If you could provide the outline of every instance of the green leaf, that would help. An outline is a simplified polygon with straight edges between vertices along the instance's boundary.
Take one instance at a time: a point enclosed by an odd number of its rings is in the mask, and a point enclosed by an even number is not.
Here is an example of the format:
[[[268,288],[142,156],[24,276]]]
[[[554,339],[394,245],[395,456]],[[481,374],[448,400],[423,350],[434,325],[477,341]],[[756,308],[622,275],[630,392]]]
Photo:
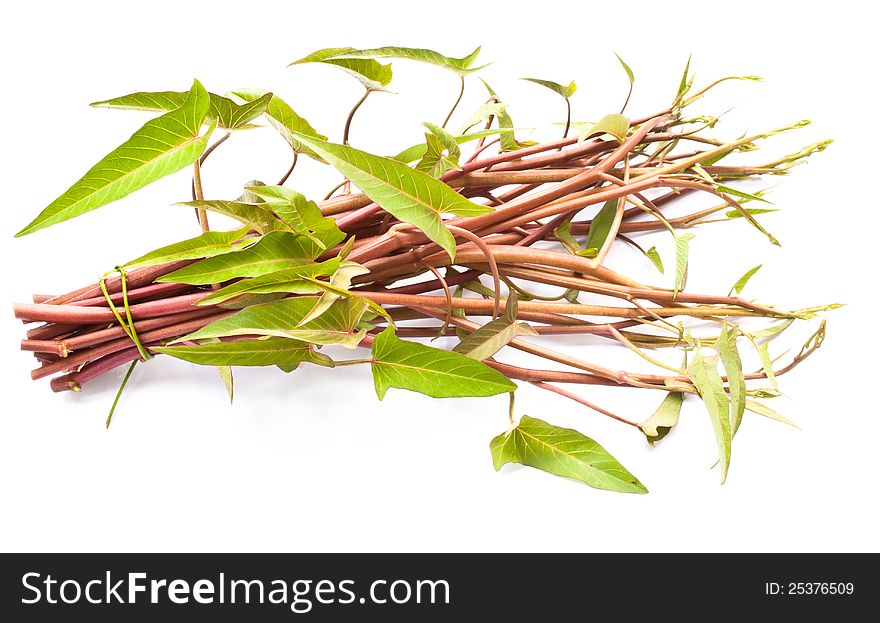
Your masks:
[[[461,127],[459,134],[464,134],[473,127],[478,124],[489,121],[490,118],[498,118],[505,112],[505,104],[495,101],[490,101],[481,105],[477,109]],[[497,99],[497,97],[488,85],[481,79],[493,98]]]
[[[265,338],[220,342],[210,342],[197,345],[179,345],[164,347],[156,347],[152,350],[195,364],[218,366],[253,366],[290,365],[305,362],[332,367],[334,362],[327,356],[315,351],[311,345],[305,342],[288,338],[271,337]]]
[[[537,336],[538,334],[531,326],[525,323],[516,321],[518,305],[516,295],[510,295],[507,300],[504,314],[500,317],[487,323],[461,340],[455,347],[453,351],[478,361],[482,361],[493,356],[513,339],[522,336]]]
[[[431,134],[435,136],[443,147],[451,157],[457,159],[462,154],[459,145],[459,140],[445,129],[437,125],[430,122],[426,122],[422,124],[429,130]]]
[[[266,93],[258,98],[254,99],[243,104],[238,104],[225,97],[217,96],[217,104],[216,102],[218,123],[221,127],[232,130],[247,127],[250,122],[266,112],[273,97],[273,93]],[[215,101],[212,97],[212,103]]]
[[[634,74],[630,67],[624,61],[617,53],[613,53],[621,65],[625,72],[628,78],[630,85],[634,84],[635,80]]]
[[[498,470],[507,463],[518,463],[557,475],[578,480],[594,488],[627,493],[647,493],[647,488],[597,442],[575,430],[555,426],[536,418],[524,415],[516,427],[494,438],[490,444],[494,467]]]
[[[630,123],[628,118],[620,114],[615,114],[604,115],[597,123],[572,122],[570,125],[579,130],[578,142],[582,142],[587,138],[597,135],[606,134],[610,135],[622,143],[625,139],[630,127]]]
[[[306,324],[318,317],[330,308],[333,302],[344,296],[343,291],[350,296],[347,291],[354,277],[370,273],[368,268],[353,262],[343,262],[330,278],[329,288],[322,292],[312,308],[299,322],[299,326]]]
[[[481,80],[488,92],[497,102],[501,106],[496,114],[497,121],[500,128],[510,131],[501,134],[500,141],[500,148],[502,152],[514,151],[537,143],[530,141],[521,141],[517,140],[513,130],[515,126],[508,112],[495,92],[486,81],[481,79]]]
[[[766,236],[771,243],[777,246],[782,246],[778,239],[761,225],[751,212],[743,207],[738,203],[728,197],[731,205],[733,205],[734,211],[738,212],[740,216],[744,218],[754,227],[760,232]],[[715,184],[715,188],[720,195],[735,195],[749,201],[755,200],[769,202],[757,195],[742,192],[732,188]]]
[[[208,258],[240,250],[257,242],[259,238],[245,238],[249,230],[249,226],[239,230],[226,232],[212,231],[204,233],[196,237],[157,249],[125,264],[124,268],[128,270],[183,260]]]
[[[427,151],[428,146],[427,143],[418,143],[403,150],[393,156],[388,156],[392,159],[405,164],[413,163],[423,158]]]
[[[176,205],[206,210],[221,214],[237,220],[263,234],[272,232],[289,230],[288,226],[270,209],[263,205],[253,204],[237,201],[215,200],[200,200],[196,201],[181,202]]]
[[[565,219],[554,231],[554,235],[570,253],[584,257],[593,258],[598,256],[599,249],[588,245],[587,247],[581,248],[577,240],[571,233],[571,223],[569,219]],[[564,297],[571,302],[576,302],[575,300],[580,292],[571,289]],[[602,226],[600,223],[596,230],[598,233]],[[607,238],[608,229],[604,232]]]
[[[427,150],[427,143],[419,143],[403,150],[390,158],[408,164],[416,161],[422,158],[425,154]],[[460,145],[474,140],[499,134],[512,132],[514,129],[495,128],[485,129],[453,137],[457,145]]]
[[[288,293],[295,294],[317,294],[321,292],[321,288],[304,279],[331,275],[338,269],[340,261],[337,257],[321,263],[304,262],[295,266],[256,277],[239,280],[225,287],[213,292],[206,297],[198,301],[198,305],[213,305],[222,303],[236,297],[248,294]]]
[[[456,143],[461,144],[492,136],[514,132],[517,129],[513,128],[488,128],[454,136]],[[519,128],[519,130],[530,129],[532,128]]]
[[[567,289],[562,297],[568,302],[574,304],[579,304],[579,296],[581,295],[581,291],[574,289]]]
[[[742,364],[736,343],[737,335],[737,329],[724,322],[721,327],[721,331],[715,345],[727,375],[730,405],[731,437],[735,435],[741,423],[745,408],[746,394],[746,385],[743,373]]]
[[[715,358],[705,358],[698,349],[694,358],[687,370],[687,374],[696,388],[706,407],[715,433],[721,467],[721,479],[722,485],[726,479],[730,462],[731,448],[731,427],[729,415],[729,402],[717,370],[717,362]]]
[[[174,110],[181,107],[187,96],[187,92],[175,91],[163,91],[159,92],[137,92],[110,99],[91,103],[90,107],[124,110],[130,110],[154,112],[165,112]],[[216,119],[216,108],[213,113]],[[207,115],[211,114],[210,107]]]
[[[182,283],[194,285],[204,285],[218,283],[241,277],[256,277],[280,270],[313,264],[312,260],[320,255],[323,251],[318,245],[304,237],[288,232],[273,232],[263,237],[254,245],[233,254],[226,254],[202,260],[157,279],[157,281]]]
[[[372,370],[375,388],[379,399],[383,399],[388,389],[393,387],[421,393],[436,398],[461,397],[482,397],[515,391],[516,385],[500,373],[484,364],[457,353],[443,350],[417,343],[399,339],[389,326],[374,339],[372,350]]]
[[[182,106],[148,122],[127,140],[90,169],[84,176],[41,212],[39,216],[15,236],[22,236],[91,211],[128,195],[167,175],[180,170],[196,161],[204,151],[213,127],[200,137],[199,132],[209,107],[209,97],[203,86],[196,80]]]
[[[220,307],[229,310],[237,310],[259,304],[263,304],[280,300],[288,297],[287,293],[279,292],[274,293],[262,294],[254,294],[248,293],[220,305]],[[197,301],[196,305],[200,304]]]
[[[353,249],[354,248],[355,238],[356,237],[352,236],[341,246],[338,256],[341,260],[346,259]]]
[[[312,127],[309,122],[300,116],[282,99],[273,95],[268,104],[265,114],[268,121],[282,136],[288,143],[294,151],[302,153],[319,161],[324,161],[311,150],[302,144],[295,138],[294,133],[302,134],[324,140],[328,138]],[[265,97],[267,92],[255,89],[239,89],[231,92],[235,96],[247,102],[257,101]]]
[[[291,338],[318,344],[337,344],[350,348],[356,347],[366,334],[365,329],[358,329],[358,325],[368,306],[364,301],[355,297],[335,301],[325,313],[310,322],[300,326],[300,322],[315,304],[317,297],[303,296],[248,307],[230,316],[216,321],[199,330],[175,341],[196,341],[215,337],[248,336],[265,336]]]
[[[426,121],[425,125],[431,132],[426,134],[425,153],[415,167],[416,170],[427,173],[435,178],[439,178],[448,170],[452,169],[461,170],[458,160],[461,154],[461,150],[455,138],[444,129]]]
[[[683,96],[686,94],[690,87],[691,81],[689,78],[691,55],[689,55],[685,68],[680,81],[676,96],[673,103],[674,106],[678,105],[682,100]]]
[[[466,337],[455,347],[454,351],[476,360],[482,361],[491,357],[514,339],[523,336],[535,336],[539,334],[529,325],[522,322],[510,323],[502,317],[486,324]]]
[[[592,247],[587,247],[582,249],[577,252],[577,256],[578,255],[589,258],[594,258],[598,256],[599,249]]]
[[[779,209],[757,208],[745,208],[744,211],[752,216],[764,214],[773,213],[779,211]],[[742,212],[738,210],[729,210],[725,212],[725,216],[730,219],[737,218],[743,218]]]
[[[448,170],[453,169],[460,170],[461,168],[456,159],[450,158],[439,138],[432,134],[426,132],[426,151],[422,158],[415,166],[415,170],[423,172],[435,178],[439,178]]]
[[[767,203],[772,205],[772,203],[758,194],[753,194],[727,186],[715,183],[714,185],[717,190],[725,194],[737,197],[746,201],[755,201]]]
[[[741,293],[744,288],[753,275],[762,267],[761,263],[748,271],[741,277],[738,279],[731,289],[729,294],[733,294],[734,291],[738,294]]]
[[[588,249],[601,249],[605,242],[615,218],[617,210],[618,199],[611,199],[606,202],[591,222],[586,247]]]
[[[746,400],[746,409],[752,412],[782,423],[786,424],[795,428],[801,430],[799,426],[794,422],[783,416],[771,408],[759,402],[751,400]]]
[[[390,326],[394,326],[394,319],[382,306],[368,298],[359,299],[366,303],[368,310],[365,314],[360,327],[371,331],[374,327],[369,321],[378,317],[382,317],[388,322]],[[335,298],[357,296],[347,289],[339,287],[333,284],[310,277],[303,277],[306,282],[315,286],[317,292],[329,293],[335,296]],[[362,266],[358,264],[350,262],[344,263],[351,267]],[[358,272],[355,274],[367,274]]]
[[[245,188],[246,192],[252,193],[267,203],[269,208],[281,220],[295,233],[304,235],[325,249],[331,248],[346,238],[345,234],[338,228],[334,219],[323,216],[315,202],[309,200],[302,194],[294,190],[280,186],[250,185]]]
[[[634,73],[624,60],[616,53],[613,53],[626,73],[629,83],[629,87],[627,95],[622,108],[621,113],[626,109],[632,95],[635,80]]]
[[[217,366],[218,372],[226,388],[231,404],[234,400],[234,378],[232,368],[227,365]]]
[[[686,283],[690,241],[694,238],[693,234],[687,233],[676,237],[676,272],[674,289],[675,295],[684,288]]]
[[[206,118],[206,122],[216,120],[219,127],[230,130],[251,128],[250,122],[265,112],[272,97],[272,93],[267,93],[261,97],[242,105],[237,104],[228,98],[209,92],[210,105]],[[123,110],[133,110],[163,112],[174,110],[182,106],[187,96],[187,92],[138,92],[107,100],[92,103],[91,107],[98,107]]]
[[[773,370],[773,363],[769,353],[769,346],[766,341],[758,346],[758,352],[762,365],[764,373],[773,388],[777,391],[779,391],[778,383]]]
[[[651,416],[638,425],[640,429],[646,437],[649,444],[653,446],[657,442],[664,438],[673,427],[677,425],[683,401],[683,394],[680,392],[669,392],[660,405]]]
[[[388,212],[400,220],[412,224],[440,246],[454,259],[456,242],[441,218],[441,213],[451,213],[464,216],[483,214],[493,210],[489,207],[477,205],[459,194],[443,183],[420,171],[416,171],[397,161],[377,156],[346,146],[320,141],[310,137],[300,136],[300,140],[316,151],[371,199]]]
[[[665,274],[665,272],[661,256],[660,255],[655,246],[652,247],[646,251],[646,255],[651,261],[657,269],[661,274]]]
[[[534,83],[544,87],[558,94],[563,98],[568,99],[576,92],[577,88],[576,84],[573,80],[567,86],[552,81],[533,78],[522,78],[522,80]]]
[[[481,47],[477,47],[473,52],[461,58],[449,57],[429,49],[413,48],[393,46],[387,46],[378,48],[358,50],[350,49],[332,55],[332,59],[376,59],[381,58],[410,60],[435,65],[462,75],[476,71],[483,67],[471,68],[474,62],[480,53]]]
[[[383,64],[369,58],[343,58],[339,56],[349,52],[357,52],[354,48],[348,47],[328,48],[317,51],[289,64],[288,66],[310,63],[320,63],[332,65],[342,69],[360,81],[367,90],[381,90],[390,83],[392,76],[391,66]]]
[[[580,245],[575,237],[571,234],[571,222],[570,218],[566,218],[554,229],[554,235],[570,253],[575,254],[580,250]]]
[[[755,340],[774,336],[780,334],[794,322],[794,318],[789,318],[780,322],[760,330],[750,333],[751,337]]]

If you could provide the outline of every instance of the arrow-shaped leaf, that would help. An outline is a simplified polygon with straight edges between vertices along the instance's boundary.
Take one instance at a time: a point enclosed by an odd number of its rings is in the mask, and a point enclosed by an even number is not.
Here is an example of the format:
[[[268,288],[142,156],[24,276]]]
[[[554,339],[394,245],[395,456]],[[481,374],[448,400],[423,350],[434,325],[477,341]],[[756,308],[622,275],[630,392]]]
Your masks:
[[[751,400],[746,400],[746,409],[752,412],[768,418],[788,425],[800,430],[800,427],[794,422],[783,416],[771,408],[759,402]]]
[[[191,164],[204,153],[211,129],[199,137],[199,131],[209,109],[209,97],[201,83],[195,81],[182,106],[148,122],[125,142],[92,167],[84,176],[41,212],[39,216],[15,236],[22,236],[83,214],[119,199]]]
[[[317,294],[322,292],[321,288],[306,280],[306,278],[324,277],[332,275],[338,268],[340,262],[339,258],[333,258],[321,263],[309,262],[297,264],[291,267],[256,277],[243,279],[218,290],[199,300],[197,305],[216,305],[245,294],[264,294],[279,293],[302,294]]]
[[[743,212],[753,216],[773,213],[779,211],[779,209],[761,208],[743,208],[743,211],[735,210],[729,210],[725,212],[725,216],[730,219],[743,218]]]
[[[752,276],[759,271],[763,265],[760,264],[748,270],[742,277],[740,277],[732,287],[729,294],[737,293],[737,294],[741,293]]]
[[[267,93],[260,97],[241,105],[234,102],[228,98],[209,92],[210,105],[205,121],[216,120],[219,127],[230,130],[251,128],[250,122],[265,112],[272,97],[272,93]],[[163,91],[165,92],[137,92],[111,99],[92,103],[92,107],[108,108],[112,109],[163,112],[174,110],[182,106],[187,96],[186,92]]]
[[[597,442],[575,430],[555,426],[536,418],[524,415],[516,427],[492,440],[490,447],[496,471],[508,463],[518,463],[539,469],[553,474],[578,480],[594,488],[627,493],[647,493],[646,487]]]
[[[735,435],[741,423],[746,404],[746,385],[743,373],[742,363],[736,343],[737,329],[725,322],[722,326],[716,345],[717,350],[727,375],[729,392],[731,429],[731,438]]]
[[[262,234],[279,231],[289,230],[288,226],[270,209],[262,205],[252,204],[239,201],[215,200],[200,200],[196,201],[181,202],[176,205],[206,210],[225,215],[251,227]]]
[[[295,233],[304,235],[326,249],[334,246],[345,238],[345,234],[340,231],[334,219],[324,217],[315,202],[309,200],[302,194],[294,190],[280,186],[250,185],[244,189],[267,203],[269,208]]]
[[[718,195],[725,198],[728,202],[741,217],[746,219],[750,224],[767,237],[770,242],[777,246],[782,246],[777,238],[765,228],[760,223],[755,217],[753,211],[748,210],[735,200],[731,199],[731,196],[738,196],[743,202],[756,200],[768,203],[772,203],[758,195],[752,194],[712,182]]]
[[[370,58],[345,57],[345,53],[358,52],[354,48],[348,47],[328,48],[317,51],[289,64],[288,66],[310,63],[320,63],[332,65],[342,69],[357,79],[369,90],[381,90],[390,83],[392,76],[391,66],[380,63]]]
[[[251,306],[225,318],[216,321],[191,334],[176,341],[198,341],[203,339],[236,336],[265,336],[291,338],[318,344],[337,344],[350,348],[356,347],[365,335],[365,330],[357,327],[368,305],[360,298],[354,297],[337,300],[319,317],[301,326],[300,322],[313,307],[318,298],[311,296],[302,296]]]
[[[240,250],[257,242],[259,238],[245,238],[250,228],[244,228],[239,230],[226,232],[212,231],[204,233],[196,237],[157,249],[123,265],[127,270],[184,260],[208,258]]]
[[[618,199],[611,199],[605,203],[598,213],[592,220],[590,224],[586,249],[601,249],[605,242],[613,224],[617,210]]]
[[[218,123],[223,128],[234,130],[249,127],[250,122],[266,112],[273,96],[270,92],[243,104],[238,104],[225,97],[217,96],[216,103],[212,97],[212,102],[216,108]]]
[[[537,336],[538,334],[531,326],[525,323],[516,321],[517,315],[517,299],[515,295],[510,295],[507,300],[504,313],[501,317],[487,323],[462,339],[455,347],[453,351],[478,361],[482,361],[491,357],[514,339],[521,336]]]
[[[436,398],[461,397],[484,397],[514,391],[517,386],[500,373],[484,364],[457,353],[431,347],[418,343],[399,339],[390,326],[374,339],[372,351],[372,373],[378,398],[383,399],[388,389],[393,387],[421,393]]]
[[[789,318],[768,327],[750,333],[751,338],[756,340],[774,336],[781,333],[794,323],[794,318]]]
[[[157,281],[204,285],[218,283],[241,277],[255,277],[284,269],[290,269],[303,265],[314,265],[313,259],[319,256],[324,250],[307,238],[288,232],[273,232],[261,238],[256,244],[234,254],[226,254],[202,260],[159,278]]]
[[[277,96],[272,95],[265,112],[266,117],[269,122],[282,136],[288,143],[294,151],[302,153],[323,162],[315,153],[296,140],[293,133],[303,134],[324,140],[328,138],[312,127],[309,122],[299,115],[283,100]],[[257,89],[238,89],[230,93],[246,102],[253,102],[262,100],[268,93]]]
[[[497,97],[485,81],[481,79],[492,97],[490,101],[480,105],[476,110],[461,127],[458,134],[464,134],[476,125],[484,122],[488,122],[491,118],[500,118],[504,112],[506,105],[498,101]]]
[[[715,433],[721,468],[721,479],[722,485],[726,479],[730,462],[731,448],[731,427],[729,413],[729,402],[717,370],[717,360],[713,358],[705,358],[698,349],[687,371],[688,376],[694,384],[707,409]]]
[[[407,164],[418,160],[424,156],[427,150],[427,143],[419,143],[408,147],[392,157],[393,159]],[[492,128],[490,129],[477,131],[454,137],[456,144],[460,145],[474,140],[499,134],[513,132],[514,129]]]
[[[224,384],[231,404],[234,402],[234,375],[231,367],[226,365],[216,367],[220,377]]]
[[[758,346],[758,352],[762,365],[764,373],[773,388],[778,391],[779,389],[773,368],[773,361],[769,352],[769,344],[765,342]]]
[[[357,276],[369,273],[369,269],[359,264],[352,262],[343,262],[331,277],[329,283],[329,288],[322,293],[315,303],[311,310],[299,321],[299,325],[307,324],[328,310],[334,301],[344,296],[351,284],[352,279]]]
[[[625,72],[631,86],[634,83],[635,79],[633,72],[626,62],[616,53],[614,53],[617,59],[621,65]]]
[[[687,275],[689,252],[689,243],[694,238],[694,234],[686,233],[676,237],[676,272],[674,286],[675,295],[685,287]]]
[[[471,68],[481,50],[479,46],[471,53],[461,58],[450,57],[429,49],[401,47],[397,46],[387,46],[378,48],[358,50],[350,49],[333,54],[330,58],[334,60],[343,59],[376,59],[381,58],[410,60],[435,65],[449,70],[461,75],[477,71],[483,67]]]
[[[568,99],[576,92],[577,88],[576,82],[572,81],[567,85],[563,85],[552,81],[534,78],[522,78],[522,80],[534,83],[544,87],[558,94],[563,98]]]
[[[630,124],[629,119],[622,115],[614,113],[604,116],[597,123],[581,122],[572,122],[571,125],[579,130],[578,142],[583,142],[586,138],[603,134],[609,134],[620,142],[624,141],[629,130]]]
[[[225,366],[252,366],[291,365],[305,362],[332,367],[333,363],[332,359],[322,353],[316,352],[310,344],[295,339],[272,337],[237,341],[212,342],[196,345],[180,345],[152,348],[157,352],[169,355],[188,362],[200,365]]]
[[[683,99],[683,97],[689,90],[693,81],[693,77],[690,74],[690,69],[691,55],[689,55],[685,68],[680,81],[676,95],[673,101],[673,108],[679,106]]]
[[[426,122],[424,125],[431,131],[425,134],[426,142],[425,152],[420,160],[415,166],[416,170],[425,172],[435,178],[439,178],[448,170],[452,169],[461,170],[458,160],[461,152],[455,137],[441,127]]]
[[[500,128],[511,131],[501,134],[500,141],[501,151],[506,152],[513,151],[535,144],[534,142],[517,140],[513,131],[514,125],[511,117],[500,99],[492,88],[486,81],[481,79],[487,91],[496,101],[498,109],[495,114]]]
[[[622,108],[621,112],[626,109],[632,94],[635,80],[634,73],[625,61],[616,53],[615,54],[616,57],[626,74],[629,82],[629,88],[627,96]]]
[[[455,253],[455,240],[441,219],[441,213],[451,213],[464,216],[483,214],[493,209],[476,204],[457,193],[445,184],[420,171],[416,171],[396,160],[373,155],[347,146],[330,143],[301,135],[297,135],[298,139],[313,149],[356,185],[373,201],[400,220],[412,224],[440,246],[453,258]]]
[[[514,339],[524,336],[538,336],[537,332],[528,324],[521,322],[510,324],[503,319],[497,319],[486,324],[476,331],[463,338],[459,344],[455,347],[454,351],[476,360],[482,361],[491,357]]]

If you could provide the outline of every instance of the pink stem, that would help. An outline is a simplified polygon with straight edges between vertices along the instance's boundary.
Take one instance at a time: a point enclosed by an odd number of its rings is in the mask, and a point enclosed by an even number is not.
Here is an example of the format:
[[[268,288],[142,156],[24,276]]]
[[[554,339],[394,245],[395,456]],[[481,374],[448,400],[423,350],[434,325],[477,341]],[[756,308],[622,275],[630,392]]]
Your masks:
[[[15,317],[27,321],[54,322],[69,324],[73,323],[92,324],[112,323],[116,321],[114,314],[108,308],[92,307],[80,307],[73,305],[34,304],[14,304]],[[167,299],[137,304],[130,307],[131,314],[134,319],[142,319],[169,315],[192,310],[196,308],[195,303],[206,296],[207,292],[197,292],[190,294]],[[125,314],[125,309],[119,309],[119,314]]]

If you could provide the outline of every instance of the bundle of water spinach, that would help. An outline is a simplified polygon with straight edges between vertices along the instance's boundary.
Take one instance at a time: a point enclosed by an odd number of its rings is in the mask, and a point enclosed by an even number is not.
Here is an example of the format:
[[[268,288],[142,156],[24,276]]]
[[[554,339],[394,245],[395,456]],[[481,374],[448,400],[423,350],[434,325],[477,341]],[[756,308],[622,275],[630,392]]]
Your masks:
[[[676,427],[684,401],[701,402],[714,430],[721,482],[727,478],[733,439],[747,413],[790,423],[766,403],[780,394],[778,379],[820,347],[826,332],[821,314],[835,305],[787,310],[740,296],[759,267],[743,267],[743,277],[708,294],[687,290],[690,242],[702,225],[740,220],[752,226],[742,234],[780,243],[760,222],[772,208],[762,191],[746,192],[741,182],[785,174],[831,142],[822,141],[780,158],[756,155],[767,139],[808,125],[804,121],[729,140],[714,136],[719,117],[691,111],[707,91],[732,80],[757,81],[755,76],[728,76],[696,89],[688,62],[679,82],[651,115],[626,113],[636,75],[621,58],[622,108],[588,122],[571,118],[577,85],[527,77],[535,97],[547,102],[549,140],[533,141],[513,122],[505,99],[481,78],[480,48],[458,59],[425,48],[323,48],[292,63],[290,72],[309,62],[327,67],[328,79],[357,79],[364,92],[338,127],[316,129],[288,102],[268,90],[240,89],[214,94],[196,80],[188,90],[132,93],[97,102],[92,106],[150,113],[150,120],[96,164],[17,235],[27,235],[110,204],[167,175],[181,172],[182,208],[195,214],[194,233],[119,265],[111,259],[98,282],[59,296],[35,296],[33,303],[15,305],[15,316],[29,324],[22,346],[39,360],[32,378],[50,377],[53,391],[80,391],[93,379],[123,365],[129,367],[106,421],[108,427],[122,390],[138,364],[160,355],[217,368],[231,395],[235,366],[276,366],[291,374],[301,366],[370,366],[378,399],[394,388],[441,398],[510,395],[509,409],[498,408],[510,425],[489,443],[495,468],[516,462],[607,490],[644,494],[648,489],[601,445],[583,433],[515,412],[514,392],[527,385],[576,402],[587,410],[630,426],[652,446]],[[421,63],[426,72],[452,71],[461,89],[449,94],[449,111],[423,122],[424,139],[411,146],[388,145],[382,156],[356,147],[361,104],[393,81],[390,60]],[[201,179],[206,161],[234,133],[259,127],[277,133],[290,149],[290,162],[279,163],[280,178],[246,183],[235,197],[205,196]],[[568,337],[586,335],[624,350],[639,366],[618,369],[560,350]],[[596,386],[651,392],[658,406],[652,414],[628,413],[627,402],[598,405],[587,397]],[[294,170],[303,158],[337,170],[340,184],[319,190]],[[805,345],[777,357],[770,345],[794,324],[814,323]],[[606,259],[614,247],[634,248],[644,259],[636,275],[609,269]],[[208,220],[217,213],[238,224],[229,231],[212,231]],[[464,92],[480,93],[475,111],[463,110]],[[531,365],[505,362],[512,349],[523,352]]]

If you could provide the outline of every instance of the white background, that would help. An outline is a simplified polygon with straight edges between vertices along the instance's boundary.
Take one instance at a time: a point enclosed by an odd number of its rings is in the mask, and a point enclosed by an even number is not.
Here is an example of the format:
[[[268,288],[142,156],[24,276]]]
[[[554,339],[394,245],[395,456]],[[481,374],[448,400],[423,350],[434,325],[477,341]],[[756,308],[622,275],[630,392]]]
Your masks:
[[[4,11],[2,120],[2,241],[4,315],[0,320],[3,411],[0,427],[0,544],[2,550],[277,551],[322,550],[734,550],[874,550],[878,548],[876,368],[870,341],[876,339],[876,165],[877,19],[842,1],[829,10],[764,2],[665,4],[443,2],[434,9],[416,2],[154,2],[146,3],[17,3]],[[230,407],[216,372],[161,358],[137,369],[109,432],[102,425],[122,371],[89,385],[82,394],[51,394],[47,382],[29,382],[32,357],[17,350],[23,330],[8,306],[36,292],[62,293],[91,281],[115,264],[197,232],[190,211],[170,205],[188,197],[188,174],[176,174],[114,205],[21,240],[11,235],[147,118],[139,113],[89,109],[88,102],[139,90],[185,90],[196,76],[213,92],[249,85],[275,91],[335,141],[360,87],[342,72],[323,66],[284,67],[291,61],[323,46],[428,46],[457,57],[483,43],[484,75],[508,102],[516,125],[557,133],[562,103],[552,94],[516,79],[525,75],[579,83],[574,118],[588,121],[619,108],[627,84],[611,52],[616,51],[634,67],[637,83],[630,114],[653,112],[670,101],[689,52],[700,84],[730,74],[761,74],[767,82],[724,85],[695,112],[719,112],[736,105],[717,130],[728,138],[810,117],[814,125],[767,145],[773,154],[830,136],[835,144],[789,177],[769,180],[779,212],[763,219],[784,243],[778,250],[740,222],[708,226],[696,231],[689,289],[722,292],[753,264],[765,264],[746,292],[762,301],[796,307],[838,301],[849,305],[829,316],[829,337],[819,354],[782,380],[787,395],[772,405],[801,424],[803,432],[749,414],[735,442],[729,481],[719,487],[711,428],[700,404],[687,404],[678,429],[653,450],[637,432],[533,387],[520,390],[517,411],[576,428],[600,441],[652,490],[647,497],[606,493],[529,469],[493,470],[487,443],[507,427],[506,398],[437,401],[394,389],[379,404],[367,369],[302,369],[289,377],[273,369],[237,371],[237,401]],[[420,139],[420,122],[441,119],[456,93],[456,78],[438,69],[396,61],[393,95],[376,94],[361,108],[351,132],[354,146],[391,154]],[[287,145],[268,128],[233,137],[204,167],[206,194],[231,199],[248,179],[275,180],[287,167]],[[659,396],[586,390],[588,396],[635,420],[648,416]],[[333,184],[335,176],[307,163],[288,184],[316,197]],[[625,247],[610,260],[656,283],[666,283]],[[586,340],[568,345],[584,358],[605,362],[621,353]],[[486,97],[479,82],[471,79],[461,116]],[[775,343],[774,352],[800,347],[803,333]],[[657,238],[668,263],[671,249]]]

